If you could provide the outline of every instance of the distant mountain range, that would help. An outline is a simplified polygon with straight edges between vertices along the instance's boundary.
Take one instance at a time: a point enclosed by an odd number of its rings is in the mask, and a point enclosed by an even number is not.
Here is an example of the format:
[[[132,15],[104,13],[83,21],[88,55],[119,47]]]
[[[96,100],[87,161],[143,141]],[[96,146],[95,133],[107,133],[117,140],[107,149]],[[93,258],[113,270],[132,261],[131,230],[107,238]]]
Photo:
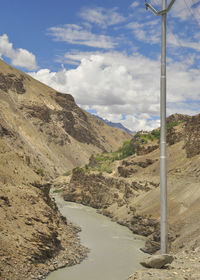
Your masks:
[[[115,123],[102,118],[96,115],[94,115],[95,117],[101,120],[108,125],[112,127],[116,127],[121,129],[126,132],[130,134],[131,134],[135,133],[124,126],[120,123]]]

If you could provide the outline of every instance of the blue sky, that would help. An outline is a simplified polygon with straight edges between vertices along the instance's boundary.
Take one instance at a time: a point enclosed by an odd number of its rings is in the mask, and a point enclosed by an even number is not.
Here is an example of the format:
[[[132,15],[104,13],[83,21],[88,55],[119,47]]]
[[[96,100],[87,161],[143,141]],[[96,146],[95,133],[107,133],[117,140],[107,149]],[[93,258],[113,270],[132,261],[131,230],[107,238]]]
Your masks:
[[[8,63],[28,73],[37,79],[64,93],[70,93],[74,96],[77,103],[83,108],[111,121],[121,122],[131,130],[150,129],[159,126],[160,64],[160,55],[161,17],[157,17],[145,9],[144,1],[90,0],[76,0],[70,1],[62,0],[52,1],[42,0],[29,1],[21,0],[19,1],[5,1],[1,2],[0,27],[0,57]],[[196,114],[200,112],[200,0],[176,0],[175,4],[168,15],[167,52],[167,75],[168,79],[167,86],[167,111],[168,115],[173,113]],[[161,9],[161,0],[148,0],[157,10]]]

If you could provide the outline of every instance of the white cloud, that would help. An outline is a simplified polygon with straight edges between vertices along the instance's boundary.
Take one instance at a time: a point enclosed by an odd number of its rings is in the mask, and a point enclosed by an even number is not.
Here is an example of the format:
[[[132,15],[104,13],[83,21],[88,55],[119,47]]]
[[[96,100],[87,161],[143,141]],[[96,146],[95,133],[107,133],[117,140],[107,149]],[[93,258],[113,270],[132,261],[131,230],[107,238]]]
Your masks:
[[[29,73],[32,77],[40,81],[61,92],[67,93],[67,70],[65,69],[60,70],[62,71],[56,72],[52,72],[48,69],[41,69],[38,71]]]
[[[187,20],[190,17],[192,12],[191,8],[192,2],[191,2],[187,0],[176,0],[172,10],[171,11],[171,15],[176,18],[178,18],[182,21],[183,21]],[[194,1],[195,3],[195,0]]]
[[[110,120],[120,121],[129,128],[133,130],[142,129],[150,129],[158,126],[159,111],[160,81],[160,61],[151,59],[143,56],[137,53],[131,56],[117,52],[99,53],[92,54],[77,53],[67,54],[79,64],[75,69],[68,70],[64,69],[58,72],[51,72],[48,69],[39,71],[31,74],[32,76],[62,92],[70,93],[74,96],[77,103],[87,110],[96,110],[99,115]],[[168,66],[168,90],[167,94],[168,108],[168,112],[184,112],[195,113],[200,109],[194,106],[195,102],[200,101],[200,74],[199,70],[191,68],[187,61],[179,63],[171,60]]]
[[[125,21],[126,19],[125,17],[119,14],[116,10],[116,8],[111,9],[107,9],[100,7],[98,7],[94,9],[90,8],[83,9],[80,13],[80,16],[85,20],[89,22],[94,23],[104,28],[105,28],[108,26],[110,26],[118,24]]]
[[[134,1],[131,5],[130,7],[134,9],[135,8],[139,6],[140,5],[138,1]]]
[[[196,20],[198,23],[199,21],[199,13],[198,9],[199,7],[194,4],[199,4],[200,1],[198,0],[176,0],[171,10],[170,11],[169,15],[180,20],[181,21],[185,21],[189,19]],[[154,5],[157,10],[161,10],[162,8],[161,1],[157,0],[151,0],[150,2]],[[171,1],[168,1],[168,5],[170,2]]]
[[[171,45],[175,47],[180,47],[189,48],[194,50],[198,52],[200,51],[200,41],[197,41],[195,42],[188,39],[181,38],[180,36],[176,35],[174,35],[172,31],[168,34],[167,38],[167,42]],[[195,34],[195,37],[199,39],[198,37],[200,36],[199,32]]]
[[[49,35],[51,35],[57,41],[62,41],[73,44],[89,46],[89,47],[93,47],[107,49],[111,49],[115,47],[117,45],[110,36],[102,35],[98,35],[93,33],[86,27],[85,29],[81,26],[73,24],[67,24],[61,27],[53,27],[49,28]]]
[[[150,131],[160,126],[160,121],[158,120],[152,119],[143,114],[136,116],[128,115],[125,120],[122,120],[120,121],[123,125],[131,130],[134,128],[135,131],[142,130],[146,130]]]
[[[157,20],[148,20],[145,22],[140,23],[140,22],[135,21],[130,23],[126,25],[126,28],[132,30],[133,33],[138,40],[148,43],[152,44],[156,44],[160,42],[160,29],[156,27],[159,23],[159,20],[155,19]]]
[[[7,35],[6,34],[2,34],[4,35],[0,36],[0,56],[4,56],[10,59],[11,59],[11,61],[12,65],[21,67],[25,68],[29,70],[36,70],[38,67],[36,61],[35,55],[32,54],[32,53],[25,49],[19,48],[20,49],[15,49],[13,48],[13,44],[9,42],[9,39]]]

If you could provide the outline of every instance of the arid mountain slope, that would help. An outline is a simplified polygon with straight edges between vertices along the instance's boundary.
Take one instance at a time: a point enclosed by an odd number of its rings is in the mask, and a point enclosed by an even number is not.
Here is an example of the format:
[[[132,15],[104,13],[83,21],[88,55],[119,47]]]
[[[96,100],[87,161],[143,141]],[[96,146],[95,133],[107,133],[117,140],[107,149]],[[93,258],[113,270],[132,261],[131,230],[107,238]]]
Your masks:
[[[68,94],[62,94],[35,80],[29,76],[9,66],[0,60],[0,134],[14,150],[22,156],[27,156],[30,165],[35,169],[43,169],[45,174],[52,176],[63,173],[68,170],[85,163],[92,153],[107,151],[118,148],[125,140],[131,138],[128,134],[119,129],[109,127],[102,122],[93,117],[77,106],[72,96]]]
[[[43,279],[48,272],[61,266],[74,264],[79,262],[85,257],[87,250],[80,245],[76,234],[78,229],[60,215],[54,202],[49,196],[49,190],[50,186],[47,181],[75,167],[86,163],[91,155],[95,153],[118,148],[126,140],[131,138],[128,134],[118,129],[109,127],[77,106],[72,96],[68,94],[62,94],[35,80],[22,72],[17,70],[0,60],[0,194],[0,279],[13,280]]]

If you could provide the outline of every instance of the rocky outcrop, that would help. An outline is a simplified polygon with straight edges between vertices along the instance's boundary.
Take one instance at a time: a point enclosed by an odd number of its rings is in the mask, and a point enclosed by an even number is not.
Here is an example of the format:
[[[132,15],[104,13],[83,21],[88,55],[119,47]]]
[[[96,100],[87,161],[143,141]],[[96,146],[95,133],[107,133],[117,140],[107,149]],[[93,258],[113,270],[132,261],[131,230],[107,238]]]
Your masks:
[[[176,143],[181,142],[179,141],[184,140],[185,136],[185,133],[184,128],[183,128],[178,131],[174,128],[173,127],[169,129],[168,128],[167,135],[167,144],[170,145],[174,145]],[[184,124],[183,125],[184,127]]]
[[[79,228],[75,227],[63,217],[61,216],[55,203],[49,196],[49,192],[50,184],[35,183],[31,186],[14,186],[8,185],[6,186],[0,185],[0,217],[1,221],[0,232],[0,252],[1,258],[0,262],[1,272],[1,279],[10,279],[14,280],[25,279],[44,279],[44,276],[48,274],[50,270],[56,269],[57,267],[75,264],[80,262],[86,255],[87,249],[79,245],[79,240],[77,234]]]
[[[131,192],[131,187],[125,182],[117,180],[113,178],[106,178],[100,174],[89,174],[85,173],[82,169],[76,167],[73,171],[70,183],[68,186],[66,191],[64,191],[63,196],[65,200],[70,201],[76,202],[93,207],[98,209],[102,208],[106,208],[110,206],[114,202],[121,206],[125,204],[126,197],[129,191]],[[119,197],[118,192],[119,189],[123,189],[124,193],[123,198]],[[116,191],[113,193],[110,188],[115,186]]]
[[[65,189],[63,193],[64,200],[71,201],[79,203],[96,208],[101,213],[112,218],[115,221],[128,227],[133,233],[147,237],[151,239],[143,251],[150,253],[152,253],[160,249],[157,236],[155,233],[159,231],[159,224],[157,220],[146,215],[138,214],[135,208],[131,204],[132,199],[141,191],[147,192],[158,186],[152,182],[146,182],[148,181],[141,182],[135,181],[129,182],[115,178],[103,176],[102,174],[88,174],[82,169],[78,168],[73,171],[70,183],[66,186],[64,186]],[[112,209],[113,205],[117,208],[116,211],[119,211],[125,207],[127,210],[127,218],[116,216]]]
[[[200,154],[200,114],[198,114],[198,115],[191,117],[186,124],[185,129],[186,138],[185,139],[185,147],[188,159],[189,158],[190,158],[199,154]]]
[[[159,147],[159,145],[155,144],[157,145],[150,145],[146,146],[139,144],[140,145],[136,145],[137,156],[138,155],[145,155],[150,153],[158,149]]]
[[[14,91],[13,90],[18,94],[24,94],[26,91],[23,84],[24,79],[25,79],[23,75],[22,75],[19,77],[18,77],[14,74],[9,74],[5,75],[2,73],[0,73],[0,89],[5,92],[8,93],[9,89],[10,90]]]
[[[166,121],[167,123],[168,124],[173,123],[184,122],[188,121],[190,118],[190,116],[183,114],[173,114],[169,116],[169,118],[168,116]]]

